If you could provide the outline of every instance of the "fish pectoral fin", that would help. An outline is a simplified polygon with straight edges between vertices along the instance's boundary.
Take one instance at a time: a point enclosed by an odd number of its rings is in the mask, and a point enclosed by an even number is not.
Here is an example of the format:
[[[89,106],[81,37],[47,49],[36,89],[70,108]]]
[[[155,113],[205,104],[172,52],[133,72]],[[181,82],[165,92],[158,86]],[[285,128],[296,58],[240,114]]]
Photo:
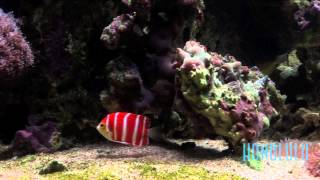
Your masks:
[[[112,133],[110,132],[106,132],[105,137],[107,139],[110,141],[113,141],[112,137]]]

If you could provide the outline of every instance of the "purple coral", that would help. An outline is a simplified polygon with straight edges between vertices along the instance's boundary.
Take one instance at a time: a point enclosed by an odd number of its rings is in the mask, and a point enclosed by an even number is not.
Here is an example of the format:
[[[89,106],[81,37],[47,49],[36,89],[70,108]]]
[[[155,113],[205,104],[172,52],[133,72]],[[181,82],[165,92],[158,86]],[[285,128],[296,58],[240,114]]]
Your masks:
[[[320,1],[318,0],[312,0],[310,3],[310,5],[302,8],[295,12],[297,13],[294,14],[294,18],[297,23],[297,24],[301,30],[305,30],[307,28],[311,26],[311,24],[316,24],[320,22],[315,22],[319,20],[320,12]]]
[[[268,98],[267,99],[268,94],[267,96],[267,91],[264,89],[260,90],[259,93],[260,99],[259,110],[262,112],[267,116],[270,117],[276,114],[276,113]]]
[[[32,125],[28,127],[24,130],[19,130],[16,134],[14,139],[10,147],[14,154],[19,156],[22,155],[31,153],[46,152],[52,152],[54,149],[52,145],[53,136],[57,129],[56,123],[49,121],[41,125]]]
[[[248,140],[250,141],[256,139],[260,134],[263,129],[263,119],[265,116],[264,114],[256,111],[256,106],[254,102],[249,100],[248,100],[246,96],[242,95],[240,100],[237,102],[235,107],[231,111],[231,115],[234,119],[236,122],[235,126],[232,128],[236,131],[240,131],[241,132],[243,137]]]
[[[135,13],[131,14],[125,14],[118,16],[115,18],[114,18],[112,23],[106,27],[105,27],[101,36],[101,39],[104,43],[107,48],[111,49],[115,49],[118,47],[121,36],[123,33],[128,31],[132,28],[134,19],[135,19]]]
[[[297,24],[301,30],[303,30],[307,28],[309,26],[310,22],[310,21],[305,18],[305,14],[306,14],[305,10],[299,10],[294,14],[294,18],[297,23]]]
[[[320,14],[320,0],[313,0],[310,4],[310,8],[311,14]]]
[[[30,47],[23,36],[20,30],[16,25],[16,21],[12,15],[13,14],[6,14],[0,8],[0,77],[14,77],[22,73],[28,67],[32,66],[34,62],[34,57]]]

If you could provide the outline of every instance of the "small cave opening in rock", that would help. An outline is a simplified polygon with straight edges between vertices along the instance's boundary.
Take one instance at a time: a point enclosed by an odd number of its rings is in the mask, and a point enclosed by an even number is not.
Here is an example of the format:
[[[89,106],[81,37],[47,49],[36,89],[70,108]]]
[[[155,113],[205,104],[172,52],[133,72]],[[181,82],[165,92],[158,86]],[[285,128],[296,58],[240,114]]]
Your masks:
[[[28,115],[28,111],[27,106],[22,103],[21,104],[17,103],[15,104],[9,104],[5,105],[4,109],[4,113],[0,114],[0,118],[2,122],[2,124],[0,127],[0,141],[5,144],[10,144],[14,137],[16,132],[19,130],[24,129],[27,123]]]

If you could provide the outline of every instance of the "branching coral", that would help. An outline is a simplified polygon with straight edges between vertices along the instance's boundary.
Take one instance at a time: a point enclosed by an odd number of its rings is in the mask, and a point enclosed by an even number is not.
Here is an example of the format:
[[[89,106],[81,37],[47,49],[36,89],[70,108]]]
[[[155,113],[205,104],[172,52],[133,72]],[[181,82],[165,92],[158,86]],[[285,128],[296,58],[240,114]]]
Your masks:
[[[11,78],[21,74],[27,68],[33,65],[34,61],[34,58],[30,47],[23,36],[20,30],[16,24],[16,20],[14,19],[12,14],[6,14],[0,8],[0,77]]]

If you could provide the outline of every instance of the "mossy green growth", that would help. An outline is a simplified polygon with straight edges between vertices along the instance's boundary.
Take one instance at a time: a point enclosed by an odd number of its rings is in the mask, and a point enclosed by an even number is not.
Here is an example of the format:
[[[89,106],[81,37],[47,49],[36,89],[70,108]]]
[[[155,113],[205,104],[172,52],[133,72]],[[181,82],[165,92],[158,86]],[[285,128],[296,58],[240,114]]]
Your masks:
[[[58,179],[61,180],[88,180],[92,179],[99,180],[120,180],[121,178],[115,175],[110,170],[94,165],[92,165],[87,168],[79,170],[68,171],[60,172],[53,174],[47,175],[44,177],[50,180]]]
[[[228,104],[234,105],[240,98],[238,94],[233,91],[232,87],[222,83],[219,79],[216,71],[213,66],[206,68],[202,68],[191,71],[180,70],[179,75],[181,82],[181,91],[184,97],[192,107],[194,111],[207,117],[213,127],[214,132],[220,135],[225,136],[234,140],[238,142],[241,135],[230,131],[232,127],[233,123],[231,118],[229,114],[226,114],[226,112],[221,110],[219,102],[222,101]]]
[[[203,180],[209,179],[214,180],[228,180],[230,179],[239,180],[246,179],[239,176],[231,174],[225,173],[211,172],[203,168],[196,167],[194,166],[184,165],[180,166],[173,170],[161,170],[154,166],[154,165],[146,163],[136,163],[134,166],[135,169],[140,170],[140,175],[144,177],[159,180],[176,180],[180,179]]]
[[[270,102],[272,102],[272,103],[275,108],[275,109],[279,110],[279,112],[285,111],[284,110],[284,106],[286,98],[287,98],[286,95],[282,95],[278,89],[273,85],[268,84],[267,88],[270,95]]]
[[[34,155],[30,155],[23,157],[20,162],[21,165],[23,165],[27,163],[32,162],[36,160],[36,156]]]
[[[48,165],[41,169],[39,172],[40,175],[53,173],[58,172],[64,171],[68,169],[62,164],[57,161],[51,161]]]
[[[180,71],[181,85],[181,90],[184,96],[189,102],[193,106],[197,109],[201,111],[206,111],[209,107],[210,109],[218,107],[218,101],[224,101],[230,104],[233,104],[239,100],[239,96],[235,95],[230,88],[226,85],[221,83],[217,77],[217,73],[213,71],[213,67],[208,67],[210,68],[205,68],[197,69],[193,71]],[[210,78],[211,80],[213,82],[210,82]]]

